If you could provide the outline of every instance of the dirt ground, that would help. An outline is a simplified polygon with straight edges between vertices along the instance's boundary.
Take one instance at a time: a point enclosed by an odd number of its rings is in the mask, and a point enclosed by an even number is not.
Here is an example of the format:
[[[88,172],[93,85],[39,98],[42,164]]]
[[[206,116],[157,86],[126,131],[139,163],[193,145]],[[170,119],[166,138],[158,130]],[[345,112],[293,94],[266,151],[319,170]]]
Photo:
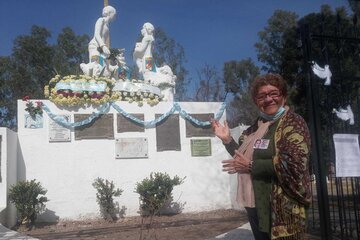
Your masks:
[[[63,239],[75,239],[92,240],[96,239],[117,240],[121,239],[132,240],[143,240],[154,239],[163,240],[167,239],[186,240],[198,240],[211,239],[223,233],[227,232],[236,228],[247,222],[246,213],[233,210],[218,210],[214,211],[193,213],[183,213],[178,215],[154,217],[150,225],[150,218],[132,217],[126,217],[113,223],[102,220],[76,221],[61,221],[52,225],[38,224],[31,230],[19,229],[16,230],[22,233],[42,240]]]

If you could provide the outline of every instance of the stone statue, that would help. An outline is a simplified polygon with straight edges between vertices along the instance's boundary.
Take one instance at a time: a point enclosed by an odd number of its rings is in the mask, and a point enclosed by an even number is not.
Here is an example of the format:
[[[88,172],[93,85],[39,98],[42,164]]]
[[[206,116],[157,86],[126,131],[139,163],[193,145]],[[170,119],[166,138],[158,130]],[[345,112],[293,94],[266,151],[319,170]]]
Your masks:
[[[116,14],[116,10],[111,6],[107,6],[103,8],[102,16],[96,22],[94,31],[94,35],[88,46],[89,56],[89,64],[82,63],[80,66],[82,70],[85,75],[98,76],[102,72],[104,67],[107,68],[104,70],[107,70],[109,66],[109,62],[107,59],[110,55],[110,50],[106,43],[109,42],[109,23],[115,19]],[[104,76],[110,73],[105,74]]]
[[[113,21],[115,19],[116,13],[116,9],[111,6],[107,6],[103,8],[102,17],[99,18],[96,22],[95,26],[93,39],[89,42],[88,48],[89,52],[89,60],[90,62],[95,61],[93,60],[99,61],[99,57],[101,53],[107,58],[111,55],[110,54],[109,46],[106,45],[107,42],[109,42],[109,23]]]
[[[133,54],[133,58],[139,70],[139,72],[143,77],[145,83],[149,83],[153,85],[161,88],[161,92],[163,95],[163,101],[173,101],[174,97],[174,90],[176,77],[169,66],[165,65],[161,67],[157,67],[154,61],[152,53],[153,43],[155,39],[153,35],[154,30],[154,26],[150,23],[145,23],[142,28],[141,33],[143,37],[141,42],[137,42]]]
[[[155,63],[154,65],[151,49],[152,51],[152,45],[154,41],[153,33],[154,29],[154,26],[150,23],[145,23],[142,28],[141,33],[143,37],[141,42],[136,43],[133,55],[134,60],[139,70],[139,73],[142,74],[146,72],[147,71],[155,71]]]

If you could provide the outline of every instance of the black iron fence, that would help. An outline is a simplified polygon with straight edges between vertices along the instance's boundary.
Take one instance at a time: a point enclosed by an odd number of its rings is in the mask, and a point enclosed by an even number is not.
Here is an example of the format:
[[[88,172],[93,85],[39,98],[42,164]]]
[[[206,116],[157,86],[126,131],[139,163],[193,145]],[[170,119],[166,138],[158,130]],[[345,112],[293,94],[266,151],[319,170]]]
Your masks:
[[[352,27],[343,30],[342,18],[338,17],[333,30],[321,28],[314,32],[311,26],[303,24],[300,29],[302,46],[305,62],[305,68],[307,83],[307,94],[309,114],[309,125],[312,136],[312,154],[313,182],[312,186],[313,194],[313,199],[309,214],[309,232],[327,240],[336,239],[360,239],[360,175],[351,177],[337,176],[336,169],[336,158],[333,134],[360,134],[360,38],[357,37],[359,29],[356,17],[352,21]],[[315,63],[324,68],[327,64],[332,74],[330,85],[324,85],[324,81],[314,74],[312,67]],[[353,114],[354,124],[351,119],[345,120],[341,119],[335,114],[335,110],[345,112],[349,110],[349,105]],[[360,157],[358,160],[360,165]]]

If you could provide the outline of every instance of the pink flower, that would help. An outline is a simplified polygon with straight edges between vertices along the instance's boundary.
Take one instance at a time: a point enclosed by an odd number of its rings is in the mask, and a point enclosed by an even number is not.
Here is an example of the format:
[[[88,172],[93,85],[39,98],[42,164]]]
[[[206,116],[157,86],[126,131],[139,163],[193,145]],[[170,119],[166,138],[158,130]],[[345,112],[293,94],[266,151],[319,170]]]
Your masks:
[[[27,101],[31,98],[27,95],[23,97],[22,100],[27,102]]]

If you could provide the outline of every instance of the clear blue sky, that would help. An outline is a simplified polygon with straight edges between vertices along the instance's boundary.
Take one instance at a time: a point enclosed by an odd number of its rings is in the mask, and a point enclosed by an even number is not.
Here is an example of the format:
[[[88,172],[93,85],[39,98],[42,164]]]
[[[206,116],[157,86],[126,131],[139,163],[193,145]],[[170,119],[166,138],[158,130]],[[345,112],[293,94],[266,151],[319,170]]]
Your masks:
[[[343,5],[349,9],[347,0],[208,0],[109,0],[109,4],[115,7],[117,11],[117,19],[110,25],[111,47],[126,48],[127,65],[132,65],[131,52],[138,37],[143,23],[150,22],[156,27],[160,27],[171,37],[184,47],[185,52],[188,62],[186,66],[192,76],[196,78],[196,70],[200,69],[205,63],[216,66],[221,71],[224,61],[239,60],[250,57],[256,62],[256,52],[253,44],[258,41],[257,33],[263,29],[274,10],[279,9],[287,10],[296,12],[300,17],[312,12],[319,12],[321,5],[328,4],[334,9]],[[69,26],[78,34],[87,34],[92,38],[94,25],[102,10],[104,0],[0,0],[0,56],[10,55],[13,41],[18,35],[30,33],[31,26],[35,24],[46,28],[51,31],[53,38],[50,42],[54,42],[59,32],[65,27]]]

